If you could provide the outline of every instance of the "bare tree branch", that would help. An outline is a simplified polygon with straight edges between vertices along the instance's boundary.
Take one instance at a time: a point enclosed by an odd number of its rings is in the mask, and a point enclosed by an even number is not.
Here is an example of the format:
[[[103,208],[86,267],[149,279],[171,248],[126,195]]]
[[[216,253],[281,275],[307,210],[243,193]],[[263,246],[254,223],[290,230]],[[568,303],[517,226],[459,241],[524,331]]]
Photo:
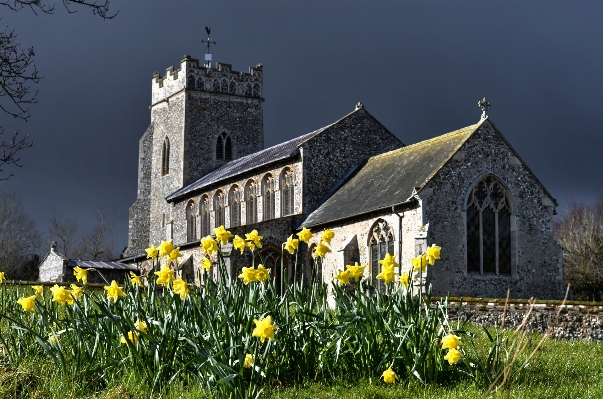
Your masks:
[[[55,209],[51,209],[49,217],[50,224],[49,237],[53,240],[58,242],[59,246],[59,250],[65,257],[69,257],[76,246],[76,234],[79,228],[79,223],[77,217],[66,217]]]
[[[20,160],[18,156],[19,151],[31,147],[34,143],[29,139],[29,135],[20,138],[18,132],[14,133],[11,139],[7,141],[4,136],[4,130],[0,125],[0,176],[0,180],[7,180],[14,175],[12,172],[5,176],[1,175],[4,173],[7,166],[13,165],[17,167],[21,167]]]

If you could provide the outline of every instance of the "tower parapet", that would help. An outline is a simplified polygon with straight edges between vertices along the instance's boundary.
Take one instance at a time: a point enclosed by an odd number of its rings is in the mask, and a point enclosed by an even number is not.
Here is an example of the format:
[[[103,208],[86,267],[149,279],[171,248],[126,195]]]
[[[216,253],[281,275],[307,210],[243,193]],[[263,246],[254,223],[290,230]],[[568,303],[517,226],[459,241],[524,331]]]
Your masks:
[[[181,68],[175,71],[172,66],[166,70],[165,76],[161,77],[158,72],[154,73],[152,83],[152,105],[164,100],[184,89],[254,98],[262,98],[263,80],[263,68],[260,64],[249,68],[249,72],[242,72],[232,71],[231,64],[217,63],[216,69],[199,65],[199,60],[187,56],[181,62]]]

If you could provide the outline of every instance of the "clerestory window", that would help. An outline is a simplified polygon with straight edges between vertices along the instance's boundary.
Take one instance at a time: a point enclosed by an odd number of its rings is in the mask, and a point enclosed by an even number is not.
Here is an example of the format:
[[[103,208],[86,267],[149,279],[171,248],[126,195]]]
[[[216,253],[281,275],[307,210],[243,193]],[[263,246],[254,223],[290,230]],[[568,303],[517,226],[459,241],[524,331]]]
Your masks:
[[[210,235],[211,230],[210,221],[210,215],[211,207],[209,198],[206,194],[201,200],[201,233],[202,237],[206,237],[206,236]]]
[[[257,187],[256,183],[251,179],[247,184],[245,188],[245,193],[246,215],[246,224],[252,224],[257,222]]]
[[[509,195],[503,186],[495,177],[488,175],[477,183],[471,190],[466,205],[467,273],[483,274],[511,275],[511,209]]]
[[[263,212],[263,220],[275,219],[275,193],[276,185],[275,178],[271,175],[266,175],[263,180],[263,203],[264,207]]]
[[[195,202],[191,200],[188,203],[186,207],[186,212],[187,234],[187,242],[191,242],[197,240],[197,208]]]
[[[217,228],[221,226],[225,226],[225,214],[226,200],[225,195],[223,191],[218,191],[215,196],[214,199],[215,223],[215,227]]]
[[[288,168],[283,171],[281,178],[281,196],[282,212],[282,216],[286,216],[294,214],[294,174],[292,169]]]
[[[242,191],[239,186],[235,185],[230,189],[229,199],[230,203],[229,205],[230,209],[230,227],[237,227],[241,225],[242,195]]]

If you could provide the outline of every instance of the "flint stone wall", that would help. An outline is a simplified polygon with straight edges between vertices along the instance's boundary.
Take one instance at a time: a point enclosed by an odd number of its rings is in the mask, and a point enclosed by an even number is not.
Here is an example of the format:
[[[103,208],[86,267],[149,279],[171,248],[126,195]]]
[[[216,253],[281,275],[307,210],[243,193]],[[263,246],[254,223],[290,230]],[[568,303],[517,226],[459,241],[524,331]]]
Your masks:
[[[470,318],[471,322],[487,327],[501,326],[503,314],[505,314],[504,325],[505,329],[514,329],[522,324],[525,316],[529,313],[524,329],[529,332],[535,332],[543,334],[549,331],[552,338],[559,339],[595,341],[603,341],[603,303],[574,302],[550,301],[537,301],[532,308],[528,301],[510,300],[505,311],[505,299],[489,299],[473,300],[469,299],[463,301],[460,316],[458,312],[459,300],[451,300],[448,313],[450,322],[456,320],[459,315],[461,319]]]

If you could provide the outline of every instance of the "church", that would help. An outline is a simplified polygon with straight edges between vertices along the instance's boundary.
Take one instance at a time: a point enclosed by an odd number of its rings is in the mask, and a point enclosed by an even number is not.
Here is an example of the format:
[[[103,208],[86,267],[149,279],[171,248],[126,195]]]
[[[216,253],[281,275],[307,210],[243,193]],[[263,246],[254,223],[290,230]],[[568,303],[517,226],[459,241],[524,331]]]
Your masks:
[[[307,276],[314,264],[319,278],[329,285],[335,273],[355,262],[366,265],[365,277],[378,289],[379,260],[390,254],[401,264],[400,272],[411,270],[411,260],[435,243],[442,248],[442,259],[427,271],[426,284],[432,284],[434,294],[470,297],[506,297],[508,288],[513,298],[559,299],[564,297],[562,251],[553,238],[552,223],[557,203],[487,115],[489,102],[481,100],[482,115],[477,123],[416,144],[403,143],[359,103],[352,110],[329,125],[269,148],[264,148],[263,113],[263,66],[250,67],[248,72],[234,72],[229,64],[205,62],[185,56],[178,69],[168,68],[164,76],[155,73],[152,79],[151,123],[139,142],[137,198],[129,210],[129,243],[121,261],[149,269],[145,248],[171,239],[183,255],[179,268],[190,280],[198,278],[203,254],[198,241],[221,225],[239,237],[256,229],[263,238],[262,258],[271,275],[286,285],[295,259],[281,247],[288,237],[306,227],[314,233],[308,247],[301,244],[297,262],[304,265],[300,275]],[[243,267],[252,265],[249,250],[242,255],[230,245],[221,249],[232,277]],[[315,264],[311,255],[325,228],[335,232],[329,252]]]

